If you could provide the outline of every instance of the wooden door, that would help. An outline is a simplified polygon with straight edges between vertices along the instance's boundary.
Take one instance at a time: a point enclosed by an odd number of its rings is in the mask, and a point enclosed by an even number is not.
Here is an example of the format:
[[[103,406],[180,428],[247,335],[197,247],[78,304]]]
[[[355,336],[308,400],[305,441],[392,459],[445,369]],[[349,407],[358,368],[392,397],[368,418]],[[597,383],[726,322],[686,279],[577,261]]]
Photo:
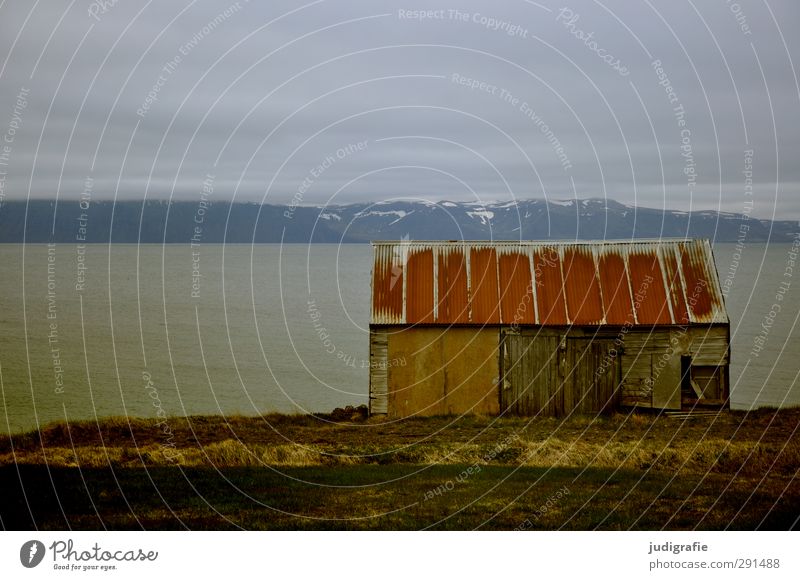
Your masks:
[[[547,415],[556,415],[556,409],[562,405],[556,399],[560,394],[557,389],[561,381],[559,359],[559,338],[553,335],[527,334],[507,334],[503,336],[502,377],[500,399],[501,412],[525,416],[540,414]]]
[[[564,383],[564,414],[572,412],[587,414],[594,414],[613,411],[617,407],[618,387],[621,379],[620,372],[621,367],[619,354],[615,351],[612,340],[591,338],[570,338],[566,340],[567,364],[568,368]]]
[[[525,416],[540,414],[546,416],[564,416],[573,413],[596,414],[600,412],[610,412],[616,407],[621,373],[620,357],[613,347],[613,341],[608,339],[570,338],[563,339],[556,333],[540,333],[503,334],[501,363],[500,408],[506,413]]]

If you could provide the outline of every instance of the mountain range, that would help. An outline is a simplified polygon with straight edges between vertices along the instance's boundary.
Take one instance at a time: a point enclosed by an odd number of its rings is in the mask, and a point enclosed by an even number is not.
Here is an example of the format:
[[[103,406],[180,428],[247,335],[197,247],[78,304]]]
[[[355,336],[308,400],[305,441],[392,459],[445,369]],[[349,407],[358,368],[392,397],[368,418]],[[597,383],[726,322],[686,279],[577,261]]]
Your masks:
[[[190,243],[355,243],[386,239],[442,240],[587,239],[620,239],[673,237],[708,238],[715,241],[790,242],[799,231],[797,220],[769,220],[750,218],[740,214],[704,210],[691,212],[629,206],[609,199],[588,198],[579,200],[524,200],[488,203],[444,201],[440,202],[398,201],[325,206],[277,205],[249,203],[171,201],[122,202],[100,201],[87,202],[43,200],[7,201],[0,206],[0,243],[47,243]]]

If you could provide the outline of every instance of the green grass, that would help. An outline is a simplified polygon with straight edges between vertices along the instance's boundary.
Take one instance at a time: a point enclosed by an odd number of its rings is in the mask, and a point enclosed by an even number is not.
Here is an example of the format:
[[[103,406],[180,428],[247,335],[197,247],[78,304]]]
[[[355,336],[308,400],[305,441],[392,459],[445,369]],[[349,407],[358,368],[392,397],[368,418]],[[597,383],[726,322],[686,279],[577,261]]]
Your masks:
[[[172,442],[179,454],[163,455],[163,434],[148,420],[119,418],[93,423],[56,424],[35,432],[0,438],[0,480],[5,491],[0,514],[5,529],[520,529],[786,529],[797,526],[800,513],[800,445],[797,435],[800,410],[742,412],[685,421],[662,417],[622,414],[600,419],[577,417],[566,420],[474,417],[460,418],[439,417],[398,422],[329,423],[307,416],[269,416],[262,418],[191,417],[170,419]]]
[[[16,467],[0,467],[0,479],[17,484],[5,495],[2,516],[5,527],[30,529],[34,520],[39,529],[418,529],[604,529],[788,529],[800,512],[800,482],[769,479],[759,488],[757,480],[719,475],[670,477],[662,473],[643,474],[629,471],[525,468],[489,466],[458,483],[463,466],[430,466],[423,470],[411,465],[361,465],[348,467],[271,469],[253,468],[227,468],[220,473],[208,468],[105,469],[51,469],[49,474],[44,466],[22,466],[18,473],[28,495],[33,516],[20,496]],[[547,501],[565,489],[569,491],[546,507]],[[442,494],[430,496],[437,486],[445,486]]]

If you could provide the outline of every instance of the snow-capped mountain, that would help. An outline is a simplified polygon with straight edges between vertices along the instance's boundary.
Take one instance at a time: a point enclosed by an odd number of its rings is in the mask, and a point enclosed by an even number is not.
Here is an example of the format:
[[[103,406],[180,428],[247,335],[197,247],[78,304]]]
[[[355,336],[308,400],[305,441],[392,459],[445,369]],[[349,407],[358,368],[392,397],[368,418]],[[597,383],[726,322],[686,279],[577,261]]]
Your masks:
[[[484,203],[468,202],[385,202],[303,209],[317,213],[325,239],[330,239],[329,233],[335,233],[337,239],[345,241],[365,241],[377,239],[399,239],[406,235],[414,239],[442,240],[457,239],[479,240],[484,239],[612,239],[670,237],[704,237],[721,241],[736,241],[741,235],[743,223],[748,241],[768,240],[772,226],[772,241],[789,241],[798,224],[793,221],[775,221],[750,219],[738,214],[710,211],[690,212],[633,207],[611,200],[590,198],[579,200],[526,200]]]
[[[96,201],[87,209],[81,209],[76,202],[31,201],[27,208],[24,202],[5,202],[0,209],[0,242],[41,242],[56,241],[75,243],[77,221],[88,217],[87,242],[109,242],[148,243],[189,243],[195,237],[200,243],[353,242],[406,238],[415,240],[614,239],[669,237],[703,237],[718,241],[757,241],[789,242],[798,232],[798,222],[759,220],[738,214],[710,211],[690,212],[628,206],[612,200],[590,198],[578,200],[526,200],[482,203],[445,201],[438,202],[404,201],[365,203],[320,207],[218,202],[203,207],[201,231],[197,233],[198,202],[176,201],[120,202]]]

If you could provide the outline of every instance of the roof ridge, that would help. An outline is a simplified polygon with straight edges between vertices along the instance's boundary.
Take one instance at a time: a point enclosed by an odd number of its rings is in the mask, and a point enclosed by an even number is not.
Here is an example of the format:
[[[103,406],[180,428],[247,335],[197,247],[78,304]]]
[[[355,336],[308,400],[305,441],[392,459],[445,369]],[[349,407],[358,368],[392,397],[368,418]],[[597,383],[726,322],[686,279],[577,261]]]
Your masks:
[[[690,238],[676,237],[668,238],[659,238],[623,239],[579,240],[456,240],[373,240],[369,243],[373,245],[411,244],[440,245],[472,244],[511,245],[550,245],[627,244],[659,243],[698,242],[711,241],[706,238]]]

